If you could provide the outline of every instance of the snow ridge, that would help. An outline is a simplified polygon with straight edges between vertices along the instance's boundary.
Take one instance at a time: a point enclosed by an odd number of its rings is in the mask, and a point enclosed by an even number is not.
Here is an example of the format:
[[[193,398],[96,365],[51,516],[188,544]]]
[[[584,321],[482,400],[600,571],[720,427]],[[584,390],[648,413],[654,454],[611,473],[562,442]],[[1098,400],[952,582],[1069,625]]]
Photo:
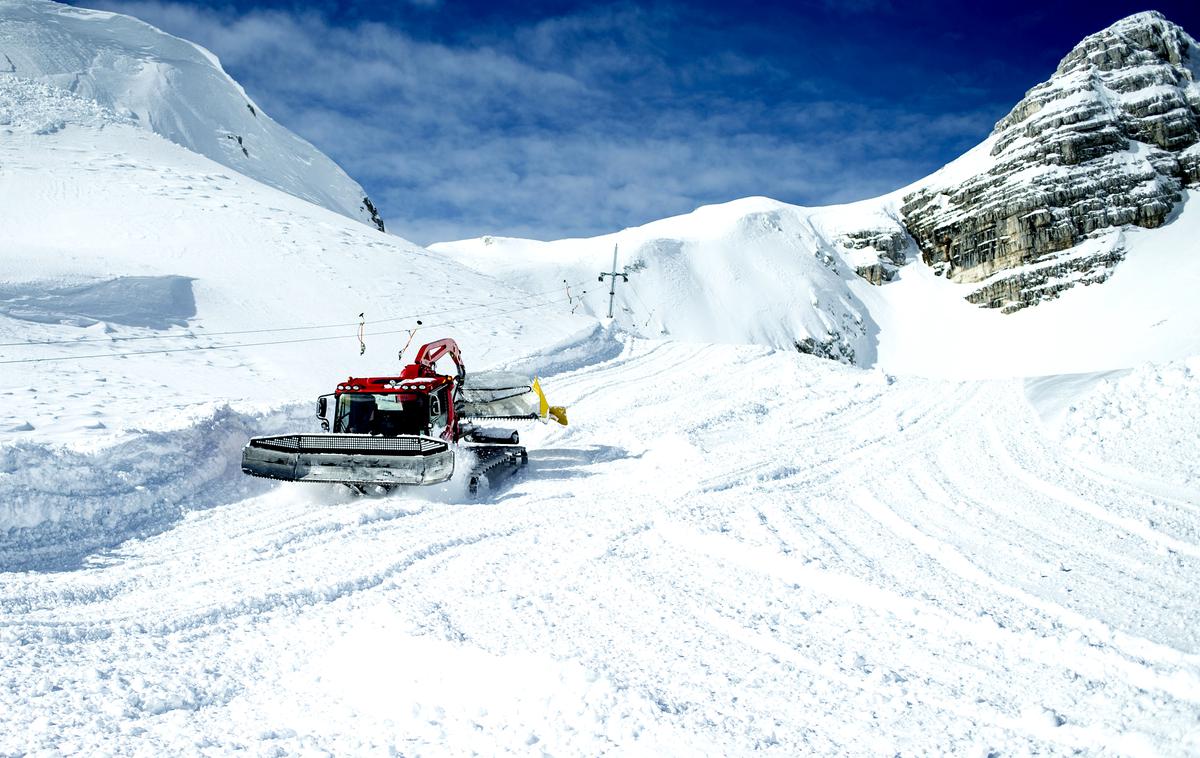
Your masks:
[[[167,34],[139,20],[119,14],[75,8],[47,0],[0,0],[0,64],[9,70],[4,75],[44,84],[95,102],[101,108],[254,179],[364,223],[373,223],[362,187],[315,147],[272,120],[223,70],[215,55],[197,45]]]
[[[895,241],[891,254],[903,261],[909,238],[897,221],[880,208],[859,207],[846,214],[836,209],[807,209],[764,198],[746,198],[596,238],[542,242],[493,237],[430,245],[430,249],[482,271],[486,269],[526,289],[544,289],[565,281],[585,281],[610,264],[614,245],[619,249],[618,269],[628,272],[630,281],[617,283],[614,316],[621,328],[633,334],[710,341],[769,344],[857,365],[874,365],[879,327],[852,288],[862,267],[877,265],[883,253],[861,239]],[[608,310],[607,286],[589,284],[573,292],[575,311],[602,318]]]

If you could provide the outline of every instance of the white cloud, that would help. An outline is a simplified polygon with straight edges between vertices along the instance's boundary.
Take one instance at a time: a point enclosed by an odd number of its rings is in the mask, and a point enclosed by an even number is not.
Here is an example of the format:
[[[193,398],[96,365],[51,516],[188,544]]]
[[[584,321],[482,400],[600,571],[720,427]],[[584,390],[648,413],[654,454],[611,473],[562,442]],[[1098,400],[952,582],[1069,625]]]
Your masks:
[[[964,140],[964,148],[986,134],[996,114],[964,113],[927,119],[897,105],[849,103],[827,96],[819,79],[800,81],[766,61],[730,51],[681,49],[673,41],[674,10],[609,5],[447,44],[417,38],[398,26],[366,21],[340,26],[315,13],[257,10],[242,14],[156,0],[103,0],[86,4],[130,14],[211,48],[267,112],[337,160],[371,192],[393,231],[422,243],[488,233],[546,238],[599,233],[687,211],[700,204],[760,193],[795,202],[842,202],[894,189],[929,169],[930,141]]]

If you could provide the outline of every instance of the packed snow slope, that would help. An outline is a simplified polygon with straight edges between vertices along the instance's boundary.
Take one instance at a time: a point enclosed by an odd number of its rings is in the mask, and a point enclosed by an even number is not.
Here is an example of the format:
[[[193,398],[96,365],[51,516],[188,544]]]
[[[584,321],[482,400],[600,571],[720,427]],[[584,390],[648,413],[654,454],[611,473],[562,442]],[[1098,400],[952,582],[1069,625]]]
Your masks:
[[[372,222],[362,187],[315,147],[272,120],[222,68],[214,54],[197,45],[167,34],[139,20],[123,15],[73,7],[46,0],[0,0],[0,74],[40,82],[94,101],[140,127],[205,156],[241,174],[365,223]]]
[[[598,273],[610,270],[614,245],[618,246],[618,271],[628,272],[629,282],[617,282],[614,315],[621,327],[635,334],[728,343],[752,343],[795,349],[894,372],[949,377],[1025,376],[1125,368],[1147,361],[1171,361],[1200,353],[1200,211],[1193,192],[1185,191],[1178,211],[1159,229],[1124,228],[1113,232],[1128,255],[1102,285],[1076,287],[1058,298],[1011,314],[975,306],[965,299],[974,285],[950,282],[923,263],[897,217],[902,190],[882,198],[841,206],[806,208],[763,198],[742,199],[600,237],[546,242],[496,237],[430,245],[432,251],[525,288],[544,290],[567,281],[591,280],[580,295],[577,312],[606,316],[609,284],[597,282]],[[862,239],[891,241],[908,262],[896,269],[893,280],[876,287],[854,272],[879,254],[874,248],[853,247]],[[930,179],[970,171],[962,164],[977,161],[982,149],[968,154]]]
[[[1200,747],[1200,454],[1200,363],[1194,360],[1113,376],[962,382],[890,377],[787,351],[600,335],[525,362],[571,410],[572,426],[529,429],[529,473],[481,502],[463,502],[452,489],[368,500],[332,486],[279,486],[231,504],[221,499],[232,475],[194,484],[196,509],[114,550],[97,552],[69,570],[0,573],[0,754],[108,754],[690,755],[1196,755]],[[84,492],[69,469],[45,469],[42,486],[102,500],[116,492]],[[105,479],[126,470],[133,451],[89,460]]]

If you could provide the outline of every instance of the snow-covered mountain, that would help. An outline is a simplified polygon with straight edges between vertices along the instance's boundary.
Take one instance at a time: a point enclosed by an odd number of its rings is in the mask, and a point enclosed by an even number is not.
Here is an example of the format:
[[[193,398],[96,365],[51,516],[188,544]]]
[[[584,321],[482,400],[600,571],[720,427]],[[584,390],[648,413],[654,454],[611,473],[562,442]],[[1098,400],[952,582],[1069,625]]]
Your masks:
[[[1192,294],[1200,278],[1200,212],[1190,200],[1200,183],[1200,48],[1184,31],[1154,12],[1134,15],[1079,43],[1048,82],[1032,89],[983,143],[924,180],[879,198],[837,207],[805,208],[761,198],[740,200],[593,239],[543,242],[492,237],[436,244],[429,248],[482,270],[498,272],[521,286],[543,288],[609,269],[614,243],[631,280],[617,285],[618,322],[635,333],[789,347],[835,359],[909,373],[966,376],[1022,375],[1115,368],[1191,355],[1199,345],[1200,306]],[[579,310],[603,316],[608,300],[595,282]]]
[[[319,150],[270,118],[222,68],[214,54],[197,45],[167,34],[139,20],[124,15],[67,6],[50,0],[0,0],[0,74],[41,82],[99,104],[123,120],[153,132],[248,177],[357,220],[382,227],[382,222],[360,185]]]

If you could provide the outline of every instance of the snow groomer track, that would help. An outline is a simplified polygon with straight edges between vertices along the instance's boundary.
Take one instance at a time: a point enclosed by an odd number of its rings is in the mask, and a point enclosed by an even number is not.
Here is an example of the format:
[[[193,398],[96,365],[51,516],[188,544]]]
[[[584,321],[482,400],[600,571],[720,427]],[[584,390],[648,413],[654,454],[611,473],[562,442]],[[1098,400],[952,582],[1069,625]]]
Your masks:
[[[50,569],[0,574],[0,755],[53,751],[86,754],[466,754],[853,754],[1195,754],[1200,748],[1200,488],[1193,431],[1200,412],[1197,364],[1173,364],[1106,377],[965,383],[899,378],[762,348],[626,340],[618,356],[551,376],[555,395],[572,408],[572,426],[531,432],[529,469],[476,504],[455,490],[360,499],[333,485],[273,486],[244,501],[228,498],[230,470],[203,486],[222,496],[106,551]]]

